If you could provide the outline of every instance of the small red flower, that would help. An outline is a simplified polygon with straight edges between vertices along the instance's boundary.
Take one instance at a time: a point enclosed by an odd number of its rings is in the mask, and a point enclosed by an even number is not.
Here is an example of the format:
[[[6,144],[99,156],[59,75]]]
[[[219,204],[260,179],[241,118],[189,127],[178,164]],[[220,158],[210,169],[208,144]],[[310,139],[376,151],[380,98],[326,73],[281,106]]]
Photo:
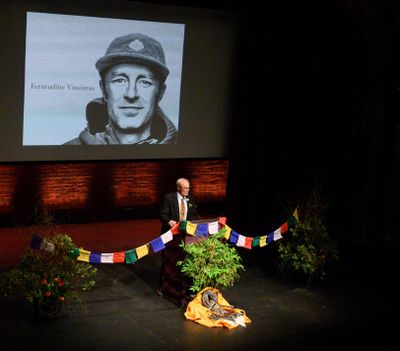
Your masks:
[[[42,278],[41,283],[42,285],[46,285],[47,283],[47,282],[46,278]]]
[[[60,302],[64,302],[65,299],[64,296],[60,296],[59,299]]]
[[[46,291],[42,294],[46,297],[50,297],[51,296],[51,292],[50,291]]]
[[[64,287],[65,282],[61,279],[59,279],[58,284],[58,286],[62,287],[63,285]]]

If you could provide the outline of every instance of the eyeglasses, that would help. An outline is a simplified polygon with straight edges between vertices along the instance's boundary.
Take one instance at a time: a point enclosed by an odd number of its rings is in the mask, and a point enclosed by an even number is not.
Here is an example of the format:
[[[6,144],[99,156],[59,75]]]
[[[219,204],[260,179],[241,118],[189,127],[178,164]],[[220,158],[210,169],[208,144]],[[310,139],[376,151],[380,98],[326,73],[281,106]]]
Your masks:
[[[191,187],[181,187],[182,190],[190,190]]]

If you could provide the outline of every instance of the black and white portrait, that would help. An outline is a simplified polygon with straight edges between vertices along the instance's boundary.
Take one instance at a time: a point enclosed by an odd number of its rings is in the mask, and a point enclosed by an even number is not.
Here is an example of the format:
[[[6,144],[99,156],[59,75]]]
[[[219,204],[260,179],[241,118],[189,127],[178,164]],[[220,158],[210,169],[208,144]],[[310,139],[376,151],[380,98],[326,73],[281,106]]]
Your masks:
[[[133,144],[163,144],[176,142],[179,126],[179,114],[184,36],[184,24],[179,24],[38,13],[29,12],[27,16],[25,74],[25,90],[23,136],[23,145],[70,145]]]

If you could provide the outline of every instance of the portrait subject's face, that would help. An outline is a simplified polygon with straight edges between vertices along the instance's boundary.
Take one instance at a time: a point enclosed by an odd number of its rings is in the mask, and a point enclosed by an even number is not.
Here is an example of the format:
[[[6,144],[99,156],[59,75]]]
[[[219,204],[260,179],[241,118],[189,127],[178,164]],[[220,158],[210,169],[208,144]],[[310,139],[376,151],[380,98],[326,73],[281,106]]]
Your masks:
[[[144,129],[148,128],[150,134],[150,125],[151,117],[164,92],[164,87],[152,71],[145,66],[139,64],[127,63],[123,63],[114,66],[107,71],[103,79],[100,83],[106,103],[111,125],[116,129],[125,133],[134,132],[138,129]]]

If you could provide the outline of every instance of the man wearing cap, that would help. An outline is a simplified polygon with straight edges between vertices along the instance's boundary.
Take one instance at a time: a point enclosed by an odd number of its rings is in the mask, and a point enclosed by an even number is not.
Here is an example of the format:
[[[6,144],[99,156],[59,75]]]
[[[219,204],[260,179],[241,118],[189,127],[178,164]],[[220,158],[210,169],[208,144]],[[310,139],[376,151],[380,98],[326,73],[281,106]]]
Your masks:
[[[100,75],[100,87],[104,96],[88,103],[86,110],[86,117],[89,125],[80,133],[78,137],[65,143],[65,145],[139,144],[166,144],[175,143],[177,138],[177,131],[175,126],[169,118],[164,114],[159,105],[166,87],[165,81],[169,73],[168,69],[165,64],[165,58],[163,49],[159,42],[149,36],[139,33],[133,33],[113,39],[104,56],[95,63]]]

